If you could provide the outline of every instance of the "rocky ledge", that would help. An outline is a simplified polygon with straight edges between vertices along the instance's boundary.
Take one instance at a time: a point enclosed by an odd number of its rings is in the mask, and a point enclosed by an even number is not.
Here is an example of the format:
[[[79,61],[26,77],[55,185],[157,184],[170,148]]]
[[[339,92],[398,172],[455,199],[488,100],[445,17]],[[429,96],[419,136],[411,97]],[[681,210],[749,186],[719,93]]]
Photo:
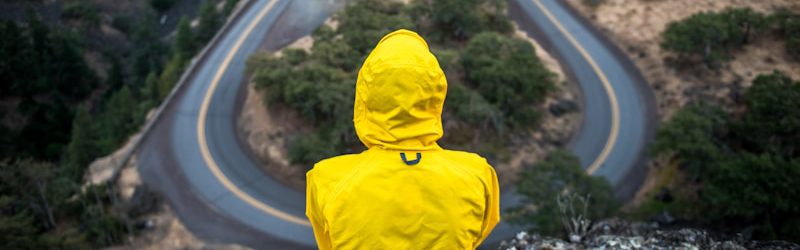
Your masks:
[[[609,219],[594,224],[583,236],[575,235],[570,235],[570,241],[523,232],[518,233],[515,238],[503,241],[498,249],[504,250],[563,249],[674,249],[724,249],[728,250],[751,249],[800,249],[800,245],[783,241],[755,241],[742,234],[725,239],[712,237],[711,233],[704,230],[687,228],[661,228],[658,223],[629,222],[616,219]]]

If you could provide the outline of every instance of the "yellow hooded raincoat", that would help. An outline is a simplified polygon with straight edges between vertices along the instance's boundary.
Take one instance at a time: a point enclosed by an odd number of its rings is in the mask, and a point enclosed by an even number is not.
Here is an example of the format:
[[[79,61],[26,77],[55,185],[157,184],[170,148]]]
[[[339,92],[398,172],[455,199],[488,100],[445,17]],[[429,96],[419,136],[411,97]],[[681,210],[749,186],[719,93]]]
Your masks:
[[[339,156],[320,161],[307,174],[307,216],[311,221],[319,249],[474,249],[487,237],[499,220],[499,189],[495,172],[485,159],[475,154],[441,149],[436,142],[443,134],[441,115],[447,88],[446,78],[435,57],[430,53],[426,42],[416,33],[406,30],[399,30],[385,36],[367,58],[358,74],[353,119],[358,137],[369,149],[359,154]]]

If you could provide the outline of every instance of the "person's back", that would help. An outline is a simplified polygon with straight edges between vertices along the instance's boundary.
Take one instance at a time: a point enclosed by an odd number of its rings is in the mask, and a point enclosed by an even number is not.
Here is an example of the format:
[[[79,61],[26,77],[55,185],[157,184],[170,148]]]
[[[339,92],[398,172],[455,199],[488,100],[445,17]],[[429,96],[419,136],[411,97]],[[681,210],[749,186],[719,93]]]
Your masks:
[[[496,174],[486,160],[475,154],[441,149],[436,142],[442,135],[441,113],[447,87],[445,76],[423,39],[411,31],[399,30],[385,36],[368,57],[359,72],[354,109],[354,124],[359,138],[369,149],[359,154],[339,156],[321,161],[307,174],[307,215],[311,222],[320,249],[474,249],[487,237],[499,220],[499,193]]]

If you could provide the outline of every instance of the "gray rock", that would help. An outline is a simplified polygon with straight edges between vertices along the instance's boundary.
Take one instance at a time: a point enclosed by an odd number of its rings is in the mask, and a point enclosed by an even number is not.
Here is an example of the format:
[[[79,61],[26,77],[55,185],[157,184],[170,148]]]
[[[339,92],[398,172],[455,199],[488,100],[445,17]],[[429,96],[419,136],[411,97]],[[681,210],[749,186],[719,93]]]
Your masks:
[[[709,233],[703,230],[689,228],[664,230],[659,228],[657,223],[633,223],[615,219],[609,219],[595,223],[580,242],[568,242],[561,239],[549,237],[542,237],[537,234],[519,233],[512,240],[502,242],[499,248],[504,250],[553,249],[597,249],[601,250],[610,249],[662,249],[666,250],[677,249],[701,249],[724,250],[762,249],[800,249],[800,245],[794,243],[782,241],[768,241],[764,242],[745,240],[740,236],[734,241],[730,240],[718,241],[711,237]]]
[[[577,111],[579,108],[576,102],[572,100],[564,99],[560,99],[555,102],[550,105],[549,104],[548,110],[551,114],[557,117],[559,117],[563,115],[568,113]]]

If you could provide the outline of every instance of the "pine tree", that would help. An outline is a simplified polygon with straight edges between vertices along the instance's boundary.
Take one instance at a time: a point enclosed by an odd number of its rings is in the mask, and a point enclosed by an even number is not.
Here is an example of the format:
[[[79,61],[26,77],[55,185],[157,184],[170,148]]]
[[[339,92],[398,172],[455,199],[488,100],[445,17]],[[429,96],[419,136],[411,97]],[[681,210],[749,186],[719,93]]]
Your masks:
[[[158,86],[159,99],[163,99],[167,97],[171,91],[173,87],[179,80],[183,71],[186,62],[175,55],[167,64],[159,79]]]
[[[37,240],[37,230],[33,219],[27,211],[22,209],[15,209],[13,203],[14,197],[4,195],[0,197],[0,248],[5,249],[31,249],[44,248]]]
[[[157,104],[159,100],[158,77],[154,72],[150,72],[147,76],[144,86],[142,90],[142,95],[146,100],[151,101]]]
[[[197,42],[199,46],[203,46],[209,41],[213,38],[216,33],[218,28],[221,26],[222,22],[220,15],[217,11],[215,1],[211,0],[206,0],[203,4],[200,9],[199,16],[199,22],[197,30]]]
[[[135,115],[138,107],[128,86],[124,86],[119,91],[114,94],[104,108],[103,117],[103,135],[101,138],[101,145],[102,155],[110,153],[120,145],[130,134],[134,130],[138,124],[135,123]]]
[[[106,84],[108,87],[108,93],[110,93],[117,90],[124,85],[124,75],[122,67],[120,60],[117,56],[111,56],[110,60],[111,64],[108,74],[108,78]]]
[[[67,146],[65,160],[67,168],[69,169],[66,174],[72,177],[73,180],[80,180],[81,177],[84,170],[88,165],[97,155],[98,149],[95,143],[96,138],[95,129],[92,122],[92,118],[88,111],[85,107],[79,107],[74,119],[72,129],[70,142]]]
[[[229,16],[240,0],[225,0],[225,3],[223,9],[223,13],[222,13],[225,17]]]
[[[184,16],[180,20],[177,29],[176,37],[175,37],[173,45],[173,50],[181,60],[187,60],[193,57],[195,52],[195,36],[190,26],[188,18]]]

